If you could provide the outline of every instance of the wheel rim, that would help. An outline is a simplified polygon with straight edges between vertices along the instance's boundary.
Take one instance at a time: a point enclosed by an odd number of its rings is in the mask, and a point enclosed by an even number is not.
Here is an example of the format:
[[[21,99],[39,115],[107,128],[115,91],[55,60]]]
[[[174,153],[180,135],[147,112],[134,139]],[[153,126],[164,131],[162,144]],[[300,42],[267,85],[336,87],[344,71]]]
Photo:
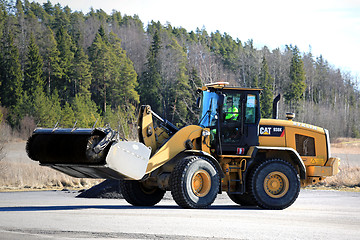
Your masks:
[[[275,198],[279,198],[283,196],[288,192],[289,186],[289,181],[286,175],[280,172],[276,171],[269,173],[264,180],[264,189],[265,191],[270,197]]]
[[[199,170],[193,175],[191,183],[193,193],[197,196],[200,197],[206,196],[209,192],[211,188],[211,178],[208,172],[204,170]]]

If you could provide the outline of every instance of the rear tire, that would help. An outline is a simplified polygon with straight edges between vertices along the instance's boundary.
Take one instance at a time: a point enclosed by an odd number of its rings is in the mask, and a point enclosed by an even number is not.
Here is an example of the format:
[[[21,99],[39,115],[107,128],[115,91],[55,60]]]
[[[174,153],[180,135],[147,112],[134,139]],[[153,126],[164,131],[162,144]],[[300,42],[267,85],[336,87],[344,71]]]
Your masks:
[[[141,182],[140,181],[132,180],[120,180],[120,186],[121,192],[125,200],[129,203],[134,206],[153,206],[155,205],[161,201],[165,193],[165,191],[157,187],[148,187]]]
[[[178,205],[183,208],[207,208],[213,203],[219,190],[220,182],[219,174],[215,166],[206,158],[195,156],[188,156],[179,161],[172,173],[170,181],[171,191],[173,198]]]
[[[300,190],[300,180],[296,170],[291,164],[283,160],[279,159],[271,159],[261,163],[253,172],[250,179],[251,182],[250,187],[252,196],[260,207],[266,209],[284,209],[292,205],[297,198]]]

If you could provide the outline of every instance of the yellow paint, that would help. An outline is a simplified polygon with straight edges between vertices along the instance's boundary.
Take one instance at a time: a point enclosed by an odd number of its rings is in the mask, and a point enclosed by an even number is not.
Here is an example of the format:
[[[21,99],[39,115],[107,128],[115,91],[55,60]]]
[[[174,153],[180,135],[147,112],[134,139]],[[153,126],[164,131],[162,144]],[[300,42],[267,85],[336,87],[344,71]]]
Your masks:
[[[143,111],[139,113],[139,119],[138,125],[140,129],[141,133],[143,137],[144,143],[147,147],[151,147],[151,154],[154,154],[157,149],[156,139],[155,134],[155,132],[153,124],[153,118],[150,110],[150,106],[146,106]],[[147,133],[151,132],[152,134],[150,135]],[[141,118],[140,116],[141,114],[142,116]]]
[[[325,132],[323,128],[318,127],[311,125],[287,120],[271,119],[261,119],[260,125],[264,125],[281,126],[285,127],[285,133],[283,137],[275,137],[259,136],[259,145],[262,146],[285,147],[290,147],[296,150],[296,145],[295,136],[296,134],[308,136],[314,138],[315,144],[315,156],[301,156],[305,165],[314,165],[323,166],[327,159],[327,148]]]
[[[175,134],[170,139],[168,135],[163,135],[160,141],[158,136],[163,133],[163,129],[156,129],[153,135],[148,136],[148,127],[153,128],[152,115],[147,113],[145,108],[143,114],[143,118],[141,130],[144,137],[144,141],[147,146],[151,146],[153,154],[149,161],[146,172],[149,173],[153,171],[169,161],[181,152],[185,150],[185,143],[189,138],[194,145],[194,149],[206,152],[216,157],[225,173],[225,178],[221,180],[223,189],[233,187],[229,180],[232,178],[242,180],[242,173],[246,168],[245,164],[243,170],[242,167],[251,157],[255,146],[251,146],[246,156],[232,155],[226,155],[216,156],[210,148],[210,136],[202,133],[211,130],[207,129],[203,129],[199,126],[192,125],[182,128]],[[315,152],[314,156],[300,156],[302,159],[306,168],[306,179],[301,180],[302,187],[322,180],[327,176],[331,176],[338,173],[339,159],[328,159],[327,145],[325,131],[323,128],[312,125],[294,121],[274,119],[260,119],[260,125],[277,126],[284,127],[284,134],[278,137],[268,136],[259,136],[259,146],[274,147],[288,147],[296,150],[296,144],[295,135],[302,135],[314,138]],[[223,84],[214,84],[210,86],[205,86],[200,89],[204,92],[210,88],[227,89],[242,91],[245,90],[260,90],[258,89],[249,89],[234,87],[229,87]],[[278,187],[268,184],[269,189]],[[194,190],[199,187],[194,185]],[[166,144],[161,144],[167,140]],[[274,157],[271,153],[269,156]]]
[[[194,125],[190,125],[181,129],[177,132],[150,158],[147,168],[146,173],[150,173],[170,160],[174,157],[181,152],[185,150],[185,141],[188,139],[193,140],[202,136],[202,127]]]

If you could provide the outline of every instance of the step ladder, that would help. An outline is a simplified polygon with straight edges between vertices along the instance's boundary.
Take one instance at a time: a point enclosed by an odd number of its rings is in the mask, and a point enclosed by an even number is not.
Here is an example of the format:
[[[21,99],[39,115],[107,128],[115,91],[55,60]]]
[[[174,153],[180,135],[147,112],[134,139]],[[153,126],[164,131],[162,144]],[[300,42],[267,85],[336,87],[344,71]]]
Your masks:
[[[229,165],[229,171],[228,188],[227,192],[230,194],[243,194],[245,191],[245,187],[243,179],[243,173],[246,169],[246,161],[247,160],[243,159],[236,165]],[[231,191],[231,186],[230,188],[232,182],[236,182],[236,187],[235,191]],[[231,174],[229,173],[235,173],[233,172],[237,173],[236,176],[238,176],[234,179],[231,178]],[[237,171],[232,171],[232,170],[236,170]]]

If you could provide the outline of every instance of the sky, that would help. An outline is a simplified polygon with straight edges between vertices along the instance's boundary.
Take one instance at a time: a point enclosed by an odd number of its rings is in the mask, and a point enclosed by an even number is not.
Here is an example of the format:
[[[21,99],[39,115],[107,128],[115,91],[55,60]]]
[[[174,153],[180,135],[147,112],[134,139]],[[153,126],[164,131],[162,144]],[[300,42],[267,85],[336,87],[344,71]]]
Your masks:
[[[81,11],[86,14],[91,8],[103,10],[109,14],[114,10],[119,11],[123,15],[132,15],[137,14],[145,26],[152,20],[159,21],[163,24],[169,23],[174,27],[183,27],[188,31],[205,28],[208,33],[218,30],[222,33],[226,32],[234,39],[240,39],[243,43],[250,39],[253,39],[255,47],[259,49],[266,45],[270,50],[277,48],[283,49],[285,45],[296,45],[303,52],[310,52],[316,57],[322,56],[333,66],[349,73],[360,81],[360,0],[303,0],[299,1],[279,0],[250,0],[246,1],[240,0],[160,0],[50,0],[53,4],[60,3],[63,7],[67,5],[74,11]],[[36,2],[43,3],[48,0],[36,0]]]

